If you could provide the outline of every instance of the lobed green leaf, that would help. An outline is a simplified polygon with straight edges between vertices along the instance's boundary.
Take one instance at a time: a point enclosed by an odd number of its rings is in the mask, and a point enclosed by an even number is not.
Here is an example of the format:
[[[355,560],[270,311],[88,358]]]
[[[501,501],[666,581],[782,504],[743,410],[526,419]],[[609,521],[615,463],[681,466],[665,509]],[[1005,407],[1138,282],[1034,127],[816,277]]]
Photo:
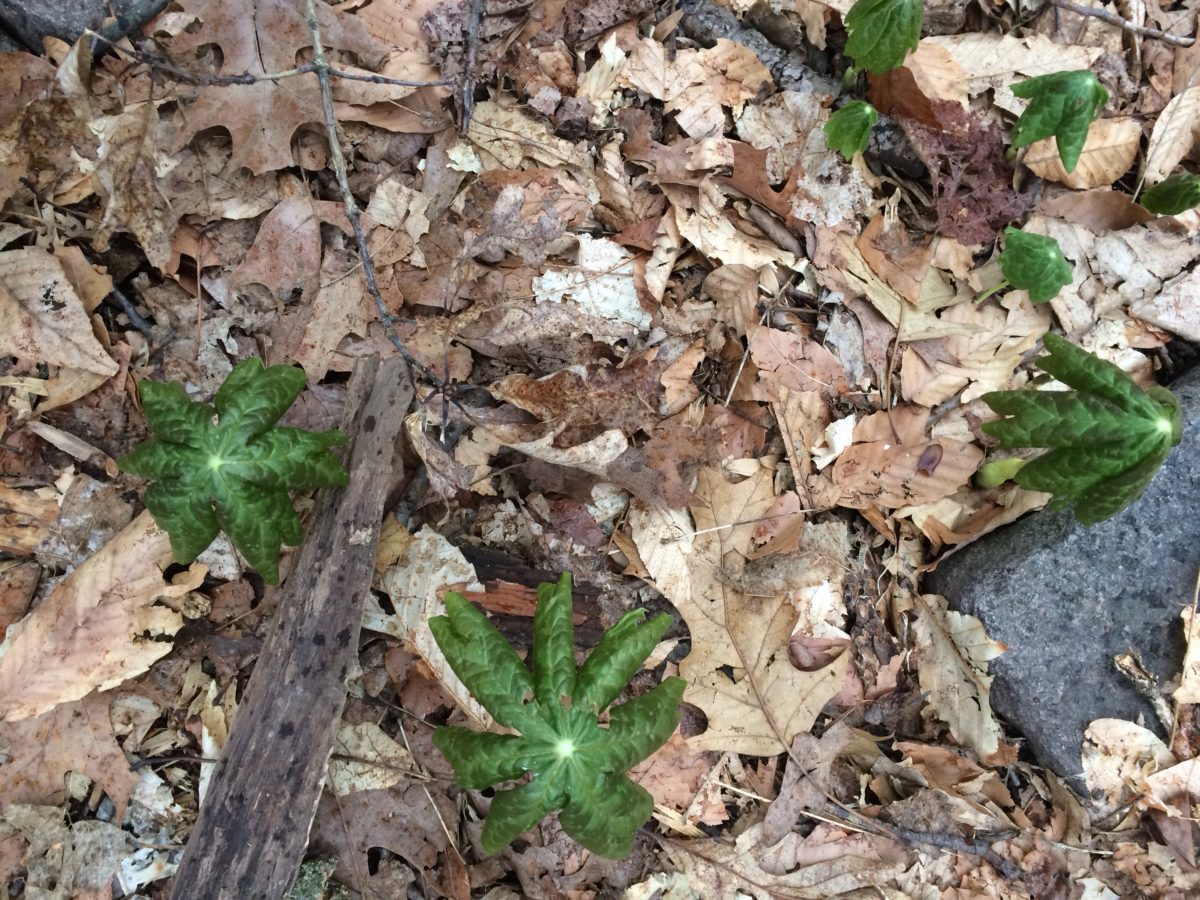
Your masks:
[[[853,61],[855,66],[879,74],[900,66],[909,52],[915,50],[919,41],[923,16],[923,0],[858,0],[845,16],[845,25],[849,34],[844,51]]]
[[[1000,268],[1009,284],[1018,289],[1028,291],[1030,299],[1033,303],[1047,302],[1073,281],[1073,268],[1063,255],[1056,240],[1051,237],[1021,231],[1010,226],[1005,229],[1005,246],[999,257]]]
[[[847,103],[839,109],[833,112],[823,129],[827,145],[848,160],[852,159],[855,154],[863,152],[868,145],[871,131],[878,121],[878,113],[872,105],[863,101],[855,100]]]
[[[180,383],[141,382],[140,396],[153,437],[120,460],[121,469],[157,482],[146,491],[145,503],[161,527],[168,532],[176,562],[191,563],[223,530],[252,567],[269,582],[277,583],[280,546],[302,541],[301,526],[287,491],[347,484],[348,475],[330,448],[347,440],[339,431],[315,433],[292,428],[271,428],[304,386],[304,372],[286,365],[264,368],[260,359],[247,359],[236,365],[217,393],[213,405],[191,401]]]
[[[1141,196],[1140,203],[1146,210],[1159,215],[1177,215],[1200,205],[1200,176],[1187,173],[1176,173],[1145,191]]]
[[[606,728],[597,717],[616,697],[664,633],[671,619],[664,614],[645,624],[642,610],[626,614],[604,636],[578,671],[573,662],[571,577],[564,574],[556,584],[539,585],[531,674],[483,614],[457,594],[446,594],[447,615],[430,619],[431,631],[453,669],[476,697],[501,723],[520,730],[520,735],[479,734],[459,727],[439,728],[433,740],[454,767],[457,782],[472,790],[525,776],[528,780],[517,788],[496,793],[482,834],[483,851],[492,854],[553,810],[561,810],[560,820],[566,832],[594,853],[612,857],[627,855],[637,828],[649,818],[653,803],[649,795],[622,774],[665,742],[678,725],[684,680],[672,677],[635,699],[613,708]]]
[[[1020,466],[1012,477],[1022,488],[1053,493],[1057,502],[1069,503],[1082,524],[1090,525],[1115,515],[1140,496],[1183,432],[1178,400],[1165,387],[1142,391],[1119,367],[1098,358],[1052,333],[1044,338],[1049,354],[1039,359],[1037,366],[1076,390],[996,392],[983,395],[983,400],[1005,418],[983,424],[982,431],[998,439],[1002,447],[1047,447],[1050,451]]]
[[[1043,139],[1054,137],[1064,169],[1069,173],[1075,169],[1092,121],[1096,119],[1109,100],[1107,91],[1091,71],[1077,70],[1039,76],[1011,85],[1013,95],[1031,101],[1014,126],[1012,148],[1017,149]]]

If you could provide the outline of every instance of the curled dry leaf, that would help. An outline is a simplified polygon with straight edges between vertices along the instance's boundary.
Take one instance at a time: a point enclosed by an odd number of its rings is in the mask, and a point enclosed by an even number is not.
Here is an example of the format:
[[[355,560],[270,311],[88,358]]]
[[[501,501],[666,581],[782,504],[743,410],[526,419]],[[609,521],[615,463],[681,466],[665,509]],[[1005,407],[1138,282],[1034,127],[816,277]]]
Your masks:
[[[395,610],[394,614],[386,614],[371,594],[367,596],[363,622],[364,628],[393,636],[411,646],[417,652],[459,707],[484,729],[492,725],[492,717],[474,698],[449,667],[428,626],[429,618],[446,612],[442,594],[447,589],[482,590],[473,567],[449,541],[427,527],[414,535],[389,516],[382,528],[375,563],[379,586],[387,593]]]
[[[733,485],[719,469],[707,468],[700,471],[696,491],[699,501],[689,512],[652,508],[635,502],[628,518],[638,552],[655,585],[682,614],[692,635],[692,650],[678,670],[689,681],[683,699],[702,708],[708,717],[708,730],[688,742],[694,747],[765,756],[781,753],[797,735],[809,729],[826,703],[841,689],[849,659],[846,653],[820,671],[802,672],[793,666],[787,653],[796,616],[790,603],[778,597],[756,597],[734,587],[734,579],[752,551],[755,527],[774,501],[772,470],[764,466],[756,473]]]
[[[1143,171],[1143,180],[1148,187],[1165,180],[1194,146],[1196,130],[1200,127],[1200,86],[1192,86],[1171,99],[1156,121],[1148,143]]]
[[[1015,748],[1004,743],[1001,729],[991,710],[990,701],[991,676],[986,673],[987,662],[1007,650],[1004,645],[987,637],[981,622],[975,617],[949,610],[945,598],[934,595],[912,597],[916,618],[914,628],[917,644],[917,661],[920,684],[928,693],[930,705],[958,742],[972,750],[981,761],[991,764],[1002,764],[1015,760]]]
[[[1125,174],[1132,166],[1140,148],[1142,133],[1139,123],[1132,118],[1111,118],[1092,121],[1076,167],[1069,173],[1063,167],[1055,139],[1049,138],[1035,142],[1029,146],[1023,159],[1024,164],[1038,176],[1077,189],[1087,189],[1111,185]]]
[[[5,324],[0,336],[0,353],[16,356],[25,361],[81,369],[105,376],[116,375],[119,366],[105,351],[96,337],[82,302],[61,262],[55,256],[35,247],[0,252],[0,321]]]
[[[172,609],[154,605],[157,599],[181,597],[201,585],[208,568],[195,564],[169,584],[163,580],[163,570],[174,562],[168,536],[156,526],[148,510],[143,512],[104,546],[69,574],[38,607],[9,629],[0,654],[0,709],[8,722],[40,714],[61,703],[79,699],[94,690],[104,691],[148,669],[151,664],[171,651],[170,637],[182,626],[183,618]]]

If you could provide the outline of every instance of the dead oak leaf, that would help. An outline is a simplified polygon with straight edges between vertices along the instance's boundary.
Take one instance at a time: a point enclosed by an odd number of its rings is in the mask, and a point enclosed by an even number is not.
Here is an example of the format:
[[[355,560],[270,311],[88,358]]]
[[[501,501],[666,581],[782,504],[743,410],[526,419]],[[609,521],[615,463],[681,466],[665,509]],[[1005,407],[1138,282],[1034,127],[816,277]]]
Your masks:
[[[170,584],[164,581],[163,570],[174,561],[167,535],[156,527],[150,513],[145,511],[59,583],[43,602],[8,630],[0,661],[0,706],[5,720],[13,721],[36,716],[62,703],[79,699],[94,690],[106,690],[142,672],[173,648],[169,640],[146,639],[146,635],[170,638],[183,624],[182,616],[168,607],[155,605],[159,597],[180,597],[200,586],[208,568],[196,564]]]
[[[754,52],[740,44],[720,38],[712,48],[679,51],[673,60],[668,59],[665,44],[645,37],[634,48],[620,77],[622,82],[645,92],[656,99],[664,101],[666,110],[675,113],[680,126],[691,137],[719,136],[725,128],[725,106],[737,113],[763,90],[773,86],[773,78]]]
[[[932,502],[953,493],[967,482],[982,462],[983,452],[976,444],[945,438],[927,440],[914,432],[907,435],[888,419],[899,415],[893,410],[874,414],[859,422],[854,435],[860,441],[843,450],[834,466],[834,481],[840,490],[839,505],[862,509],[872,507],[895,508]],[[863,437],[871,427],[889,429],[878,439],[862,441]],[[922,423],[929,411],[920,409]]]
[[[175,149],[182,148],[195,133],[215,126],[230,132],[233,148],[228,170],[246,167],[256,174],[293,166],[291,140],[298,126],[324,120],[317,78],[306,75],[242,85],[204,87],[195,101],[183,108],[186,126],[178,136]],[[211,44],[219,45],[223,55],[222,74],[265,74],[285,71],[296,66],[300,52],[312,46],[303,4],[297,0],[259,0],[251,5],[238,0],[186,0],[183,13],[200,23],[194,32],[185,32],[174,39],[171,47],[177,57]],[[364,64],[379,64],[388,48],[369,34],[361,21],[317,3],[316,14],[325,48],[355,53]]]
[[[96,338],[84,307],[61,262],[54,256],[38,248],[31,247],[0,252],[0,320],[6,324],[0,336],[0,353],[16,356],[27,361],[79,369],[105,376],[116,375],[119,366],[105,351]]]
[[[629,519],[632,536],[653,583],[682,614],[691,632],[692,651],[680,665],[680,674],[689,681],[683,699],[702,708],[708,717],[708,730],[688,742],[696,749],[717,749],[752,755],[774,755],[785,749],[796,735],[808,730],[824,706],[841,688],[849,658],[846,653],[818,672],[801,672],[793,666],[788,655],[788,644],[797,615],[786,599],[749,596],[736,588],[733,579],[752,550],[756,525],[774,502],[773,469],[763,465],[757,473],[733,485],[719,469],[703,468],[698,475],[697,502],[688,513],[632,504]]]
[[[139,783],[139,775],[132,770],[115,736],[109,712],[110,696],[92,692],[82,699],[61,705],[34,718],[0,723],[0,742],[7,745],[6,759],[0,766],[0,793],[8,804],[57,804],[66,799],[66,773],[81,772],[102,788],[116,806],[115,822],[122,822],[130,796]]]

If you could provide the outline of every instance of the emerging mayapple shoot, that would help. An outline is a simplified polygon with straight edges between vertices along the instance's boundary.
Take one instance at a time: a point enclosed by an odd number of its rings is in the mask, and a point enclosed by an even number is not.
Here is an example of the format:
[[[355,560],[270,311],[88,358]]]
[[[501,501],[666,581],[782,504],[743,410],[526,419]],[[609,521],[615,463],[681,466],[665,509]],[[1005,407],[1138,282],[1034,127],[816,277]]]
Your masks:
[[[556,584],[540,584],[534,626],[531,672],[484,614],[458,593],[446,593],[447,615],[430,619],[432,633],[454,672],[497,722],[520,734],[483,733],[457,726],[437,728],[432,741],[453,765],[457,783],[466,789],[483,790],[499,782],[522,780],[520,785],[495,793],[482,833],[483,852],[493,854],[556,809],[564,830],[587,849],[605,857],[622,858],[630,852],[635,831],[652,815],[653,797],[623,773],[667,741],[679,722],[679,703],[686,683],[672,676],[646,693],[610,709],[606,726],[598,721],[658,642],[672,620],[664,613],[644,623],[644,610],[627,612],[603,637],[579,669],[574,662],[571,576],[565,573]]]
[[[259,358],[238,362],[217,392],[212,406],[190,400],[181,384],[142,381],[139,394],[153,436],[119,461],[122,470],[156,481],[145,493],[144,502],[161,528],[168,533],[176,562],[190,564],[223,530],[254,569],[269,583],[277,583],[280,544],[298,545],[303,537],[299,520],[290,500],[288,491],[348,484],[348,474],[329,448],[346,442],[338,430],[316,433],[293,428],[272,427],[299,395],[307,380],[301,369],[279,365],[265,368]]]
[[[1035,447],[1050,450],[1018,468],[1012,476],[1022,488],[1053,493],[1057,501],[1071,504],[1079,521],[1088,526],[1114,516],[1139,497],[1175,445],[1181,441],[1182,424],[1179,401],[1167,388],[1155,387],[1143,392],[1120,367],[1101,359],[1050,332],[1043,339],[1049,354],[1037,360],[1039,368],[1075,390],[1067,391],[1022,390],[986,393],[982,399],[1004,418],[983,424],[982,431],[998,439],[1002,448]],[[981,487],[997,483],[1015,467],[1012,459],[985,465],[977,477]]]

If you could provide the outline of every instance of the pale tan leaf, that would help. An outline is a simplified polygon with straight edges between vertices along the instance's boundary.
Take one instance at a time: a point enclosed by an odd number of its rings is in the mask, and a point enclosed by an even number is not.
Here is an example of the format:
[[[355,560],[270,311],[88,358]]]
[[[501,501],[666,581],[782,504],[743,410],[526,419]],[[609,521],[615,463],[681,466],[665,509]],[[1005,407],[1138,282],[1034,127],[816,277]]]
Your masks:
[[[1184,272],[1164,285],[1160,291],[1147,294],[1133,301],[1128,310],[1132,315],[1190,341],[1200,342],[1200,271],[1194,269]]]
[[[848,653],[818,672],[801,672],[793,666],[788,657],[788,644],[797,616],[785,598],[751,596],[734,587],[734,579],[752,551],[756,525],[774,502],[773,469],[762,465],[757,473],[733,485],[719,469],[703,469],[695,492],[701,501],[690,512],[631,506],[630,528],[639,553],[656,587],[673,603],[688,624],[692,639],[692,651],[680,665],[680,674],[689,682],[683,699],[702,708],[708,717],[708,730],[688,742],[692,747],[766,756],[782,752],[796,735],[809,729],[826,703],[841,689],[849,659]]]
[[[930,705],[937,716],[949,726],[951,733],[958,742],[974,751],[980,760],[994,764],[1011,761],[1015,751],[1003,742],[1002,731],[991,710],[990,689],[993,676],[986,673],[987,662],[1006,651],[1005,645],[988,638],[980,621],[972,616],[949,610],[945,598],[934,595],[912,597],[917,618],[913,628],[917,643],[918,673],[921,687],[928,692]]]
[[[1173,97],[1159,115],[1150,136],[1143,168],[1144,185],[1151,186],[1165,179],[1188,153],[1194,145],[1196,131],[1200,124],[1200,86],[1194,86]]]
[[[1024,164],[1038,176],[1077,189],[1087,189],[1111,185],[1131,169],[1140,147],[1142,132],[1139,123],[1131,118],[1098,119],[1092,123],[1075,169],[1069,173],[1065,171],[1060,159],[1056,140],[1051,138],[1038,141],[1030,146],[1023,160]]]
[[[328,767],[328,787],[339,798],[358,791],[387,789],[406,780],[415,770],[415,762],[410,751],[390,737],[376,723],[368,722],[351,725],[343,722],[339,728]]]
[[[482,727],[489,728],[493,721],[490,715],[474,698],[450,668],[427,625],[430,617],[446,613],[442,594],[446,589],[463,590],[482,590],[473,567],[453,545],[428,527],[414,535],[389,516],[382,527],[375,564],[379,584],[388,595],[395,610],[394,614],[386,614],[371,594],[367,596],[363,622],[363,628],[393,636],[411,646],[421,657],[455,702]]]
[[[208,569],[196,563],[169,585],[163,578],[163,570],[173,562],[169,540],[147,510],[66,577],[38,607],[9,629],[0,651],[0,709],[9,721],[35,716],[59,704],[81,698],[93,690],[106,690],[140,673],[173,649],[170,640],[146,639],[171,637],[182,625],[184,619],[172,609],[154,605],[157,599],[180,597],[198,588]]]
[[[1128,721],[1117,719],[1100,719],[1090,723],[1084,733],[1081,762],[1085,782],[1091,796],[1111,809],[1117,809],[1132,797],[1144,793],[1146,775],[1169,768],[1178,762],[1163,740],[1148,729]]]
[[[1181,611],[1185,631],[1186,649],[1179,686],[1175,691],[1173,696],[1177,704],[1193,704],[1200,703],[1200,616],[1196,616],[1192,607],[1188,606]]]
[[[5,323],[0,333],[0,353],[19,357],[26,361],[82,369],[104,376],[117,374],[118,365],[104,350],[95,335],[82,303],[60,261],[54,256],[36,247],[30,247],[0,252],[0,322]]]

